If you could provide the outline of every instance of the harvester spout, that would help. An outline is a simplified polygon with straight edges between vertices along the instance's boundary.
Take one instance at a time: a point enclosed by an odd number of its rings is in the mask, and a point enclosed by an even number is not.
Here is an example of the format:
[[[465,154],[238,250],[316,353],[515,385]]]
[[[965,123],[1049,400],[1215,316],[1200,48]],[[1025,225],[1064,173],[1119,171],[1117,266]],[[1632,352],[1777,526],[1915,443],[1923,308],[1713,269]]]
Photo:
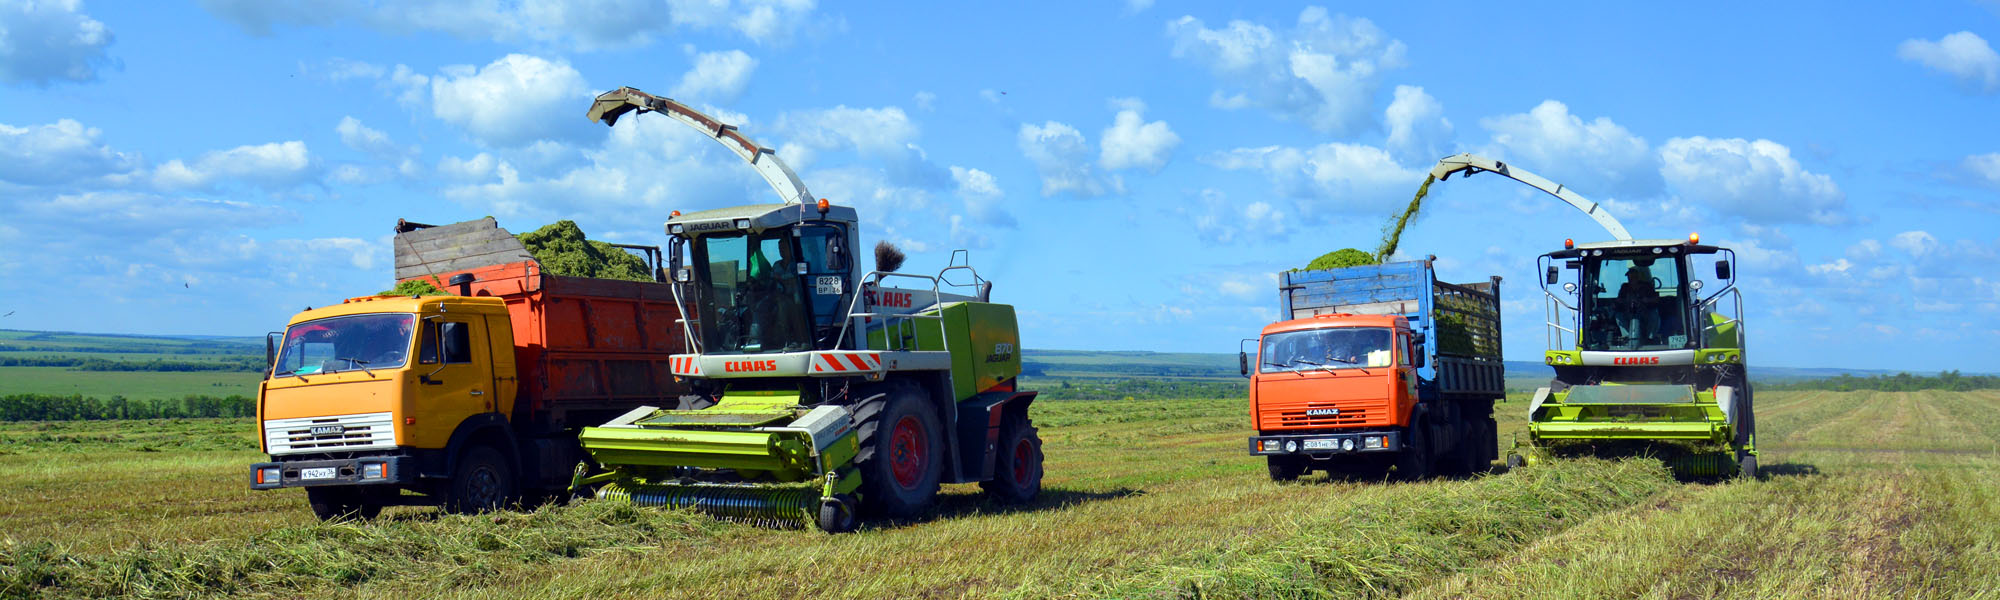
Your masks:
[[[1461,153],[1440,160],[1430,173],[1430,177],[1441,181],[1453,174],[1463,172],[1468,176],[1482,172],[1493,172],[1536,188],[1552,195],[1583,212],[1602,226],[1617,240],[1624,241],[1633,239],[1624,226],[1603,207],[1597,203],[1589,200],[1561,185],[1535,174],[1493,159],[1467,153]]]
[[[801,179],[771,149],[758,145],[732,126],[672,99],[652,95],[630,87],[623,87],[599,95],[585,114],[591,121],[613,126],[620,117],[631,112],[658,112],[696,129],[746,160],[774,189],[786,204],[810,204],[815,201]]]

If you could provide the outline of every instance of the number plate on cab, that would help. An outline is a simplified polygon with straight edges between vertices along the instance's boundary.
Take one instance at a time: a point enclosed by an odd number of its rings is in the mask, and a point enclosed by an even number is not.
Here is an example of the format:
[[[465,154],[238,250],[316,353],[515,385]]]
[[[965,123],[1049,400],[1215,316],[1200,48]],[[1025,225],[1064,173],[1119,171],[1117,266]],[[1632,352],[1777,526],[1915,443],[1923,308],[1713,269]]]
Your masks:
[[[300,470],[300,478],[304,480],[315,480],[332,479],[337,476],[337,468],[330,467],[324,468],[308,468]]]
[[[1302,447],[1307,450],[1329,450],[1337,448],[1337,441],[1332,439],[1320,439],[1316,440],[1304,440]]]

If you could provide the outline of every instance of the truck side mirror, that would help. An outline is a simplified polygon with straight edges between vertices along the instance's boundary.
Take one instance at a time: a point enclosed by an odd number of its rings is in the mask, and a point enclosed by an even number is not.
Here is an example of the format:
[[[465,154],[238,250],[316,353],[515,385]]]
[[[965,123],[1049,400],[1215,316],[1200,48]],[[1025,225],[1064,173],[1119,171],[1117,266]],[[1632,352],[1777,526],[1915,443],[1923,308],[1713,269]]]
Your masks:
[[[284,334],[280,332],[269,332],[266,337],[266,364],[265,375],[268,379],[275,367],[276,339]]]
[[[1715,266],[1717,278],[1723,280],[1732,280],[1730,264],[1725,261],[1718,261]]]
[[[829,237],[827,250],[828,256],[828,270],[833,272],[840,273],[846,272],[849,268],[847,260],[847,253],[844,242],[838,235]]]
[[[683,247],[685,243],[685,238],[673,237],[670,241],[668,251],[668,264],[669,270],[674,271],[680,270],[683,260]]]
[[[1239,351],[1239,368],[1241,376],[1248,377],[1250,374],[1248,356],[1247,352],[1243,352]]]
[[[1558,283],[1559,273],[1558,268],[1552,265],[1546,269],[1546,284],[1551,285]]]

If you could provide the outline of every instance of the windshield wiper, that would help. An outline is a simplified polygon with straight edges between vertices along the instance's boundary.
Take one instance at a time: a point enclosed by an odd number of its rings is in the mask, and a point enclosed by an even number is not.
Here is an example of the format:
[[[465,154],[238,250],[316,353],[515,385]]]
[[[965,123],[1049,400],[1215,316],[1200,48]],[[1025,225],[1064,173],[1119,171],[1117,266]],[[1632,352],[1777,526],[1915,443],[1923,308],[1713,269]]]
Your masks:
[[[364,361],[352,358],[340,357],[335,357],[334,360],[340,360],[349,362],[358,367],[371,377],[373,377],[372,371],[367,368],[368,361]]]

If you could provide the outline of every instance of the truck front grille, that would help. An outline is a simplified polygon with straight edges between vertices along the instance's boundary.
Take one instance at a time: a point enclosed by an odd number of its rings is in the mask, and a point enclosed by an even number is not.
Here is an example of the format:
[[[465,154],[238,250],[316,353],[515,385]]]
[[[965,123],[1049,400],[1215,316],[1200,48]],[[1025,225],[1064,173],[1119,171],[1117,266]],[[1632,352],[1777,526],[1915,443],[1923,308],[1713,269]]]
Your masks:
[[[1365,407],[1337,407],[1329,402],[1325,404],[1315,404],[1302,409],[1282,411],[1279,415],[1279,426],[1284,427],[1324,427],[1363,424],[1370,416],[1373,411]],[[1337,408],[1340,414],[1311,414],[1316,411]]]
[[[265,422],[264,429],[267,450],[270,455],[356,451],[395,448],[393,413],[387,412],[375,413],[271,420]]]

